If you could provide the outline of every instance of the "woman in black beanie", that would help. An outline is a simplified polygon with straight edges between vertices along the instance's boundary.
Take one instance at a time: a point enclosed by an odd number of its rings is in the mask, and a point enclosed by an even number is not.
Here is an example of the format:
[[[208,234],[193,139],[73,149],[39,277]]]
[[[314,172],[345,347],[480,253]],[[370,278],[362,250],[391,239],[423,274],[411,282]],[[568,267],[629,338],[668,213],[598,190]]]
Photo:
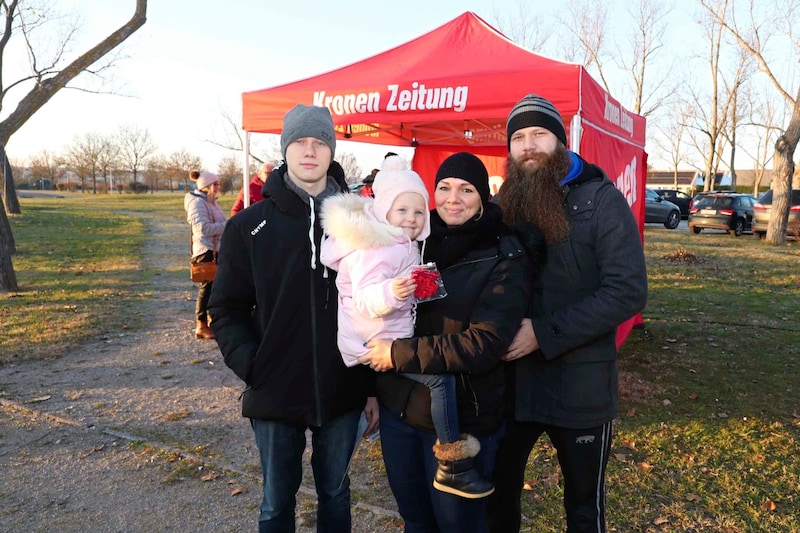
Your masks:
[[[431,478],[439,471],[457,479],[465,466],[473,467],[484,477],[491,478],[503,420],[504,369],[500,360],[514,336],[529,304],[531,263],[522,246],[503,224],[500,207],[489,202],[488,172],[479,158],[465,151],[449,156],[440,166],[435,179],[435,209],[431,211],[431,235],[426,242],[423,261],[436,263],[448,294],[442,299],[418,304],[414,338],[372,341],[372,350],[362,361],[384,371],[377,376],[377,393],[380,404],[382,449],[389,482],[407,531],[485,532],[485,499],[467,499],[433,489]],[[402,377],[398,372],[431,374],[452,373],[456,375],[459,424],[462,432],[475,435],[480,444],[479,450],[465,451],[464,457],[436,457],[433,450],[436,440],[430,414],[430,394],[427,387]]]

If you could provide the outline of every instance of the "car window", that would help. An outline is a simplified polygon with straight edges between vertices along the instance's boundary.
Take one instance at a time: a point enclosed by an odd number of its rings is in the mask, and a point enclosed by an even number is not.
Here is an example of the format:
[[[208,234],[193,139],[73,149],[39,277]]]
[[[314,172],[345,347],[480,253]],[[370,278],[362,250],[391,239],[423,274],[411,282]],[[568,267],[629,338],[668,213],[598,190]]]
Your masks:
[[[769,189],[762,194],[758,199],[758,202],[764,205],[771,205],[773,200],[773,190]],[[800,189],[792,189],[791,204],[793,205],[800,205]]]
[[[700,200],[696,205],[697,208],[703,208],[724,209],[733,207],[734,203],[734,198],[728,197],[709,197],[707,196],[700,199]]]

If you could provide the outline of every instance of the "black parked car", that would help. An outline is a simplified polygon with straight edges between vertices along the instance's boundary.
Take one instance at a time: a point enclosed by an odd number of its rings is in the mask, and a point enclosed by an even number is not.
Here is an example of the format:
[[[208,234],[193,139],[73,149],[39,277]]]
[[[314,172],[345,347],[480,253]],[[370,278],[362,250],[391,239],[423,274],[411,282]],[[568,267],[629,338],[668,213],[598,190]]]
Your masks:
[[[655,192],[663,199],[677,205],[680,210],[682,220],[683,219],[687,219],[689,215],[689,211],[692,204],[692,197],[689,195],[679,190],[671,189],[655,189]]]
[[[766,234],[770,217],[773,198],[773,190],[771,189],[760,196],[754,207],[753,228],[753,233],[760,238],[764,238]],[[793,189],[791,193],[790,210],[787,225],[787,235],[792,235],[796,237],[800,237],[800,189]]]
[[[691,207],[688,224],[693,233],[698,234],[704,229],[720,229],[733,232],[736,237],[740,236],[746,231],[750,231],[752,227],[754,205],[756,201],[752,196],[742,193],[729,193],[721,192],[717,193],[705,194]]]
[[[678,206],[662,198],[652,189],[646,188],[646,204],[645,223],[661,223],[668,229],[674,229],[678,227],[681,219],[680,210]]]

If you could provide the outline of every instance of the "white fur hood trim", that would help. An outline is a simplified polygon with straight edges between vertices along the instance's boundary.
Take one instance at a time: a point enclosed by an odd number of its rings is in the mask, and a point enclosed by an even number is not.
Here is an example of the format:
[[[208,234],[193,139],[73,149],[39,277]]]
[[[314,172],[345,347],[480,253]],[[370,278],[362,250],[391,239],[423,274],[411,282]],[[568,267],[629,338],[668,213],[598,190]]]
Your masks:
[[[373,205],[373,199],[359,196],[351,193],[342,193],[329,198],[324,202],[321,212],[321,223],[325,233],[334,238],[340,246],[353,249],[362,249],[386,247],[403,240],[409,240],[402,229],[378,221],[374,214]]]

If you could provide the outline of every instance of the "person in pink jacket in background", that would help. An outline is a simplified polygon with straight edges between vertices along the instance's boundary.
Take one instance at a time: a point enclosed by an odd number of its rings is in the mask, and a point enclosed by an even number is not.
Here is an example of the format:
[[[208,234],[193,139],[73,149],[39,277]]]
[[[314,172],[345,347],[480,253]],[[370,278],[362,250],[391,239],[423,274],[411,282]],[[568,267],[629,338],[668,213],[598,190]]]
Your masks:
[[[338,346],[347,367],[355,366],[369,351],[369,340],[414,337],[415,283],[411,276],[412,267],[420,265],[421,256],[418,243],[430,236],[429,195],[422,180],[417,173],[405,168],[405,160],[398,155],[386,160],[374,180],[374,199],[347,193],[330,198],[322,205],[321,222],[327,236],[321,247],[320,261],[326,266],[338,272],[336,282],[339,294],[338,321]],[[429,387],[431,391],[431,412],[441,452],[457,457],[463,455],[463,449],[477,446],[477,439],[459,435],[454,376],[450,374],[403,374]],[[494,486],[474,470],[454,475],[448,472],[437,472],[432,485],[439,490],[467,498],[481,498],[493,492]]]

